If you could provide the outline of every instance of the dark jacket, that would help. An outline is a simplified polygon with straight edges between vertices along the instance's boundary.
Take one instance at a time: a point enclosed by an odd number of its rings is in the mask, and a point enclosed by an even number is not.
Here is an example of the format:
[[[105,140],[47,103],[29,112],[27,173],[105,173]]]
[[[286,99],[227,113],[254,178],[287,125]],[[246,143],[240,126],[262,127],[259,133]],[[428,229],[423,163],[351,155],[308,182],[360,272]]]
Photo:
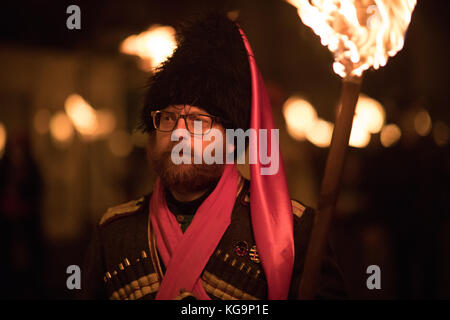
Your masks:
[[[95,231],[85,261],[81,293],[81,298],[88,299],[154,299],[164,273],[164,266],[157,252],[154,236],[149,221],[149,194],[140,199],[109,209],[102,218]],[[205,290],[212,299],[267,299],[267,282],[258,255],[252,230],[249,201],[249,181],[242,179],[231,218],[231,222],[215,251],[210,258],[202,274],[202,280]],[[288,299],[296,299],[309,239],[314,219],[314,210],[292,199],[294,222],[295,260],[289,295]],[[320,286],[317,299],[337,299],[346,297],[346,292],[342,276],[330,247],[328,247],[322,266]],[[182,298],[190,293],[183,293],[177,298]]]

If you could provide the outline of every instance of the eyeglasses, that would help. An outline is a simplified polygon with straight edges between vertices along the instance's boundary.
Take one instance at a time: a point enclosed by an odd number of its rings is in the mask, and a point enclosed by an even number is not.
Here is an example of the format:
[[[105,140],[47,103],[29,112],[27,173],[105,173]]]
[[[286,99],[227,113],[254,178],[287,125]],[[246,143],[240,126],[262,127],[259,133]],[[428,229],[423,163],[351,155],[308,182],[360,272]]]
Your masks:
[[[198,134],[193,130],[195,129],[194,125],[196,121],[200,122],[201,132],[202,135],[209,133],[215,121],[217,122],[219,118],[214,116],[207,115],[201,114],[195,114],[197,113],[182,115],[182,114],[165,111],[152,111],[151,114],[153,121],[154,126],[158,131],[165,132],[170,132],[174,130],[177,125],[179,119],[182,118],[184,119],[187,130],[192,134]]]

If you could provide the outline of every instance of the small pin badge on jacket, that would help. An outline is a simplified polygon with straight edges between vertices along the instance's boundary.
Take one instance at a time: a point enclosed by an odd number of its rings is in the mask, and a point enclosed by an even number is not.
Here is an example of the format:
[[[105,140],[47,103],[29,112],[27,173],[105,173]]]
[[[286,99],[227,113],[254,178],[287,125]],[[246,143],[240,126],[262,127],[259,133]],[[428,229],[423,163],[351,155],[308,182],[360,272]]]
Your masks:
[[[235,252],[238,256],[242,256],[241,257],[246,255],[248,251],[248,246],[247,242],[243,241],[238,241],[235,247]]]

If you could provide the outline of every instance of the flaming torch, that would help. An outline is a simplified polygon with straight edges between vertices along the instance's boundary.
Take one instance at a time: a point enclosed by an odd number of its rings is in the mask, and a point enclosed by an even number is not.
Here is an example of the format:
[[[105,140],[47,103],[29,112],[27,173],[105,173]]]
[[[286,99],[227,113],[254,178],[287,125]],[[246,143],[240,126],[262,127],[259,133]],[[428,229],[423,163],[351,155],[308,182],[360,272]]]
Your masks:
[[[393,56],[402,49],[404,42],[404,36],[411,19],[412,12],[416,4],[416,0],[286,0],[298,9],[298,13],[303,23],[311,28],[320,37],[322,45],[326,46],[334,55],[333,71],[342,77],[341,95],[335,118],[335,124],[320,191],[317,212],[307,252],[304,270],[299,290],[299,299],[314,299],[317,290],[322,258],[324,252],[337,198],[339,183],[343,167],[357,101],[359,95],[363,72],[372,67],[376,69],[386,65],[389,56]]]

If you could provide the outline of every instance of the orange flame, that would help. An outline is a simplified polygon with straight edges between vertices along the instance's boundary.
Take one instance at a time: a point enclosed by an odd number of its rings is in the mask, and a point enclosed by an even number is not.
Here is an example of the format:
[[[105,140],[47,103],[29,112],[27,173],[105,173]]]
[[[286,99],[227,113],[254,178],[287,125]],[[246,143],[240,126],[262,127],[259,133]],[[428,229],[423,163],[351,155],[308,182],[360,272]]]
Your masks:
[[[176,47],[175,34],[175,29],[169,26],[154,25],[147,30],[137,35],[131,35],[121,42],[120,51],[125,54],[136,55],[141,58],[141,63],[140,67],[145,71],[150,71],[155,68],[170,56],[171,56]]]
[[[286,0],[297,8],[299,15],[304,24],[312,28],[315,33],[320,36],[322,45],[326,46],[334,53],[335,61],[333,65],[334,72],[344,78],[351,76],[360,77],[364,71],[372,67],[376,69],[386,65],[389,56],[393,56],[403,48],[404,36],[410,22],[412,12],[416,4],[416,0]]]

